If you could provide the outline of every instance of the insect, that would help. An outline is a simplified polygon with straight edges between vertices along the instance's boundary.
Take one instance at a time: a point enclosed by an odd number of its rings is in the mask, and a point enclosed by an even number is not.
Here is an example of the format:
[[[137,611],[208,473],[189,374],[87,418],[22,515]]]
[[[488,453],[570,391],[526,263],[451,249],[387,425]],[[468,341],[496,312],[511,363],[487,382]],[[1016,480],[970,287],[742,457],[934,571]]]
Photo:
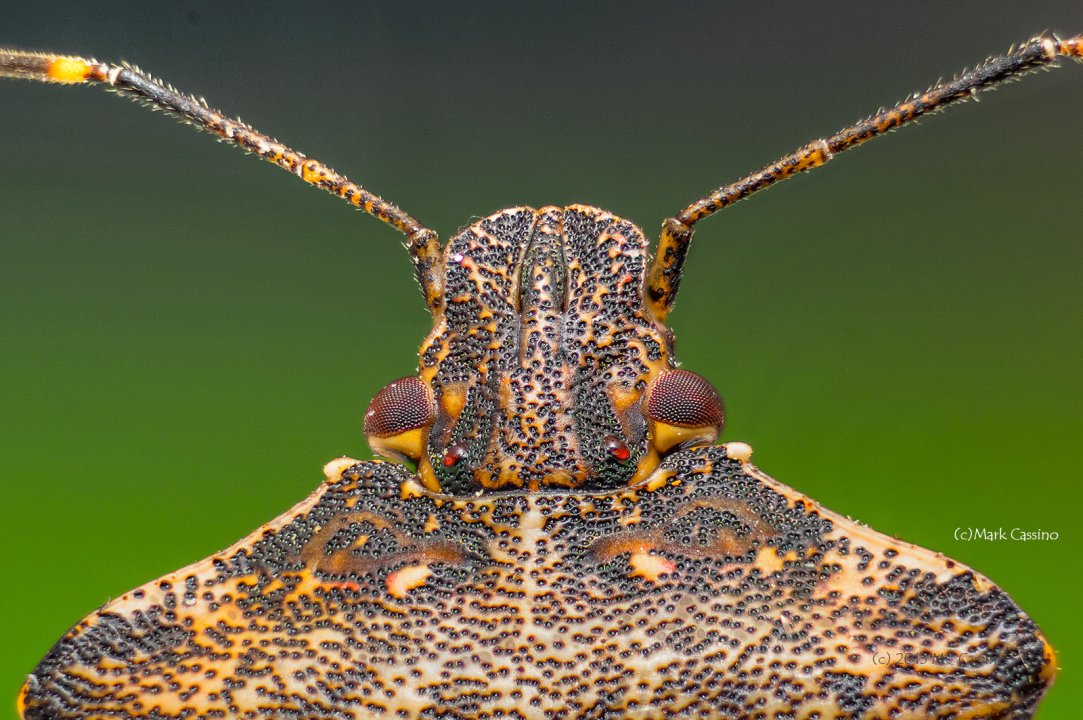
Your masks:
[[[0,75],[52,82],[100,83],[180,117],[325,189],[402,232],[435,327],[421,346],[418,375],[389,383],[370,403],[363,425],[372,450],[393,462],[338,459],[325,466],[327,479],[310,497],[228,549],[124,594],[71,628],[31,673],[17,700],[23,718],[153,717],[931,717],[1030,717],[1055,674],[1054,654],[1034,624],[1006,593],[972,570],[936,553],[877,533],[822,507],[756,469],[743,443],[715,444],[725,422],[722,401],[708,381],[677,365],[667,322],[696,223],[723,208],[882,133],[1062,57],[1083,58],[1083,39],[1041,36],[1000,58],[795,152],[700,199],[664,222],[653,262],[642,230],[609,212],[585,205],[509,208],[470,225],[446,242],[401,209],[323,165],[131,68],[78,58],[0,49]]]

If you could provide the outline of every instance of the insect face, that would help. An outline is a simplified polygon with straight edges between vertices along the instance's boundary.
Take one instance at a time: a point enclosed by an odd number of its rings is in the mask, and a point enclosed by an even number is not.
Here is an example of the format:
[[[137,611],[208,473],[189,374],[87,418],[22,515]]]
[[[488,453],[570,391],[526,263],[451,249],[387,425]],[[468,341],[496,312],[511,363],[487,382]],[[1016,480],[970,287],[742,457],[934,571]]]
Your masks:
[[[647,477],[671,449],[712,443],[722,426],[721,400],[705,379],[675,367],[669,331],[654,319],[642,300],[647,258],[645,237],[637,226],[594,207],[508,209],[467,227],[449,242],[443,254],[444,306],[421,350],[420,376],[394,382],[375,397],[366,419],[366,432],[373,449],[384,456],[412,460],[427,488],[454,494],[525,488],[534,490],[558,487],[606,491]]]

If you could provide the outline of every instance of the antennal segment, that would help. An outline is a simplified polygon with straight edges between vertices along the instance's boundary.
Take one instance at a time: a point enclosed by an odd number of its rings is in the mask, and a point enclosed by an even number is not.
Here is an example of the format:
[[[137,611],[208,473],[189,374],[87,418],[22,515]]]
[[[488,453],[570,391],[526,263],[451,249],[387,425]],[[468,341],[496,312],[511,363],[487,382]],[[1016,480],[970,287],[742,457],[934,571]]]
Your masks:
[[[320,161],[308,157],[241,122],[210,108],[203,102],[159,82],[133,67],[99,62],[92,59],[4,49],[0,49],[0,76],[61,84],[99,83],[137,100],[146,101],[176,117],[216,136],[298,176],[303,181],[338,196],[357,208],[407,235],[405,244],[410,254],[429,309],[436,315],[443,306],[442,278],[438,267],[441,251],[438,236],[400,208],[348,179]]]
[[[1083,59],[1083,35],[1063,40],[1047,34],[1034,38],[1003,56],[992,58],[979,67],[913,96],[889,109],[881,111],[828,137],[813,141],[755,172],[722,187],[694,202],[675,216],[665,221],[656,255],[647,279],[646,300],[659,323],[664,321],[671,309],[678,290],[684,261],[690,244],[695,223],[782,180],[823,165],[837,154],[950,105],[973,98],[979,93],[1040,68],[1053,66],[1060,57]]]

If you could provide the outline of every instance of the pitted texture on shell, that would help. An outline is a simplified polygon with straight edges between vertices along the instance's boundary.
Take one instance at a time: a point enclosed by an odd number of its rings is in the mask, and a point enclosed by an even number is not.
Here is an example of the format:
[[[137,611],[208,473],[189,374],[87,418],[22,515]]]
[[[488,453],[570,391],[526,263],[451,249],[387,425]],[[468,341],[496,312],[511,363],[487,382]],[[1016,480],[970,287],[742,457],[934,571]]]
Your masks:
[[[670,365],[663,333],[645,311],[641,296],[647,258],[645,237],[634,224],[589,206],[512,208],[475,223],[450,240],[445,252],[445,292],[448,305],[421,349],[421,378],[431,383],[437,400],[437,417],[429,436],[429,454],[443,489],[450,492],[554,486],[607,489],[626,484],[636,471],[636,462],[646,451],[646,424],[635,402],[652,376]],[[624,437],[632,451],[628,462],[617,461],[602,447],[607,436]],[[441,468],[440,455],[452,443],[466,446],[466,456],[452,468]]]
[[[387,463],[358,463],[287,513],[231,549],[118,598],[75,627],[44,659],[28,683],[26,718],[472,718],[1027,718],[1052,675],[1050,655],[1033,624],[1003,592],[967,568],[839,517],[717,449],[676,452],[647,483],[605,494],[503,493],[477,498],[454,498],[424,492],[403,468]]]

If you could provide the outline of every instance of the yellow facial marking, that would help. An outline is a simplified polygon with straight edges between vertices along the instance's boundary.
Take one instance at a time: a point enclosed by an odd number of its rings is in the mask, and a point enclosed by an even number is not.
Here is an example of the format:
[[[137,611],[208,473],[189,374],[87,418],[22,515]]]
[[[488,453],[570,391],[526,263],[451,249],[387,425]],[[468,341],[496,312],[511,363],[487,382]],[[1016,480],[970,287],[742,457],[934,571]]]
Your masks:
[[[369,443],[373,450],[386,457],[404,456],[411,459],[419,458],[424,453],[425,441],[425,435],[422,427],[411,430],[387,437],[368,437]]]
[[[652,445],[648,445],[646,453],[639,460],[636,472],[630,480],[628,485],[635,485],[645,480],[653,474],[658,474],[662,476],[660,481],[656,478],[651,480],[648,490],[653,490],[664,485],[665,481],[672,474],[668,473],[659,473],[658,468],[660,461],[660,457],[657,451]]]
[[[698,428],[685,428],[661,422],[654,422],[652,444],[661,452],[665,452],[685,443],[696,441],[706,444],[712,441],[715,433],[712,429]]]
[[[445,386],[440,402],[443,409],[450,417],[457,418],[462,411],[466,401],[466,388],[463,386]]]
[[[623,415],[632,406],[640,401],[642,393],[631,386],[617,385],[610,388],[610,395],[614,408],[619,415]]]

